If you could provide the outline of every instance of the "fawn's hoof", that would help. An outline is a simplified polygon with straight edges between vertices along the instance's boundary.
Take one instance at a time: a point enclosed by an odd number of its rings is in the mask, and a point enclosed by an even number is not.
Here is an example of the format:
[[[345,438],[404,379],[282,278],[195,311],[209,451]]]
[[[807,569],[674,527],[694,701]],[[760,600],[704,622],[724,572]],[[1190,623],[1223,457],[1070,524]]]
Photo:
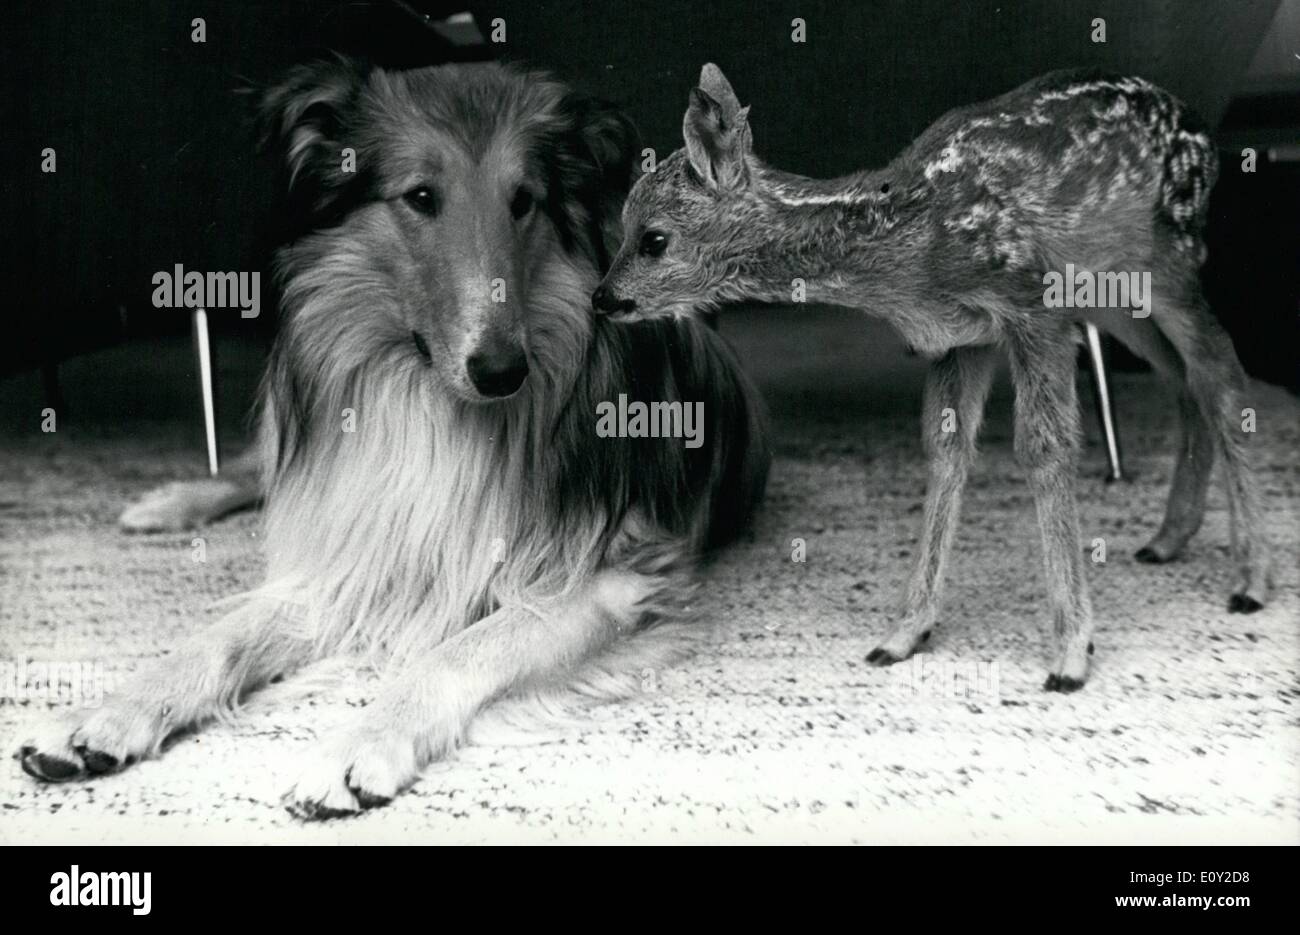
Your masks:
[[[1077,691],[1084,686],[1086,680],[1053,673],[1049,675],[1044,685],[1044,690],[1049,692],[1070,693]]]
[[[1238,613],[1249,614],[1263,609],[1264,605],[1262,602],[1244,593],[1236,593],[1231,595],[1228,604],[1228,611],[1231,613]]]
[[[1160,552],[1150,546],[1144,546],[1134,554],[1134,558],[1137,562],[1147,564],[1162,564],[1171,561],[1174,556]]]
[[[903,660],[903,657],[898,656],[886,649],[879,647],[870,652],[866,657],[866,662],[872,665],[882,667],[894,664]]]
[[[913,627],[904,622],[895,628],[888,638],[866,656],[866,661],[870,664],[883,667],[903,661],[912,655],[931,638],[933,626],[928,627],[918,634]]]

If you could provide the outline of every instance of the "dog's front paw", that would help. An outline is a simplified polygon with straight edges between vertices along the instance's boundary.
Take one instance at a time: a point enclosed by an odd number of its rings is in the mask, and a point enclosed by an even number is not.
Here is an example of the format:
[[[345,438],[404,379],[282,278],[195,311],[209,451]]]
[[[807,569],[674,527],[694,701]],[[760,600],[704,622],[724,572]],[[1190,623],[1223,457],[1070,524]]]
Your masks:
[[[45,782],[63,782],[82,778],[89,774],[89,770],[81,755],[72,744],[70,733],[65,730],[56,735],[52,732],[47,737],[30,739],[23,743],[16,755],[24,772],[36,779]]]
[[[34,778],[49,782],[64,782],[117,771],[156,752],[164,736],[166,718],[164,710],[153,710],[148,706],[122,701],[95,710],[56,720],[21,746],[18,755],[23,770]]]
[[[319,820],[351,816],[363,810],[386,805],[400,792],[414,782],[422,765],[414,742],[378,732],[357,732],[315,755],[283,798],[286,808],[296,817],[306,820]]]

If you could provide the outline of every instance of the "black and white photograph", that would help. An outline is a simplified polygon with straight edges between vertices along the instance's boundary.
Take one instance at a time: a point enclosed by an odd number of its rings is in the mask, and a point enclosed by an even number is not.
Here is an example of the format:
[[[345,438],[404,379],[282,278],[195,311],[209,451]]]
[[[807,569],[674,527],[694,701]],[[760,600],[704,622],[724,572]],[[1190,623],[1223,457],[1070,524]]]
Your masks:
[[[1,42],[3,277],[10,293],[0,361],[0,844],[94,845],[1300,845],[1300,0],[656,0],[644,4],[587,0],[21,0],[6,7]],[[1114,864],[1087,892],[1097,904],[1236,911],[1250,906],[1251,850],[1225,860]],[[150,914],[150,881],[75,856],[25,901]]]

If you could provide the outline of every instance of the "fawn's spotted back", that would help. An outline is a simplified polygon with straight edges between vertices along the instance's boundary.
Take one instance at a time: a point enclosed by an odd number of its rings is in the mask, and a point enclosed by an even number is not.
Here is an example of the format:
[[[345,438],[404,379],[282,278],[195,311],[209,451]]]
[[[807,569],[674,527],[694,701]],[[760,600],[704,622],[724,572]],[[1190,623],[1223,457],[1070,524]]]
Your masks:
[[[920,176],[908,179],[912,198],[936,197],[944,230],[968,239],[975,254],[993,265],[1032,266],[1044,260],[1035,252],[1036,231],[1066,231],[1079,226],[1083,216],[1103,214],[1120,202],[1151,206],[1156,221],[1168,225],[1177,245],[1199,256],[1201,233],[1218,164],[1213,147],[1199,122],[1175,97],[1142,79],[1073,72],[1053,72],[989,102],[951,113],[931,127],[904,154],[901,161]]]
[[[637,182],[624,209],[625,244],[605,282],[606,311],[627,319],[659,314],[687,314],[700,306],[742,299],[790,301],[792,281],[807,283],[809,298],[839,304],[889,306],[903,298],[914,305],[963,304],[987,307],[989,293],[1006,292],[1018,301],[1041,289],[1041,274],[1070,260],[1093,269],[1143,256],[1169,245],[1195,266],[1204,259],[1202,232],[1217,165],[1214,147],[1195,116],[1175,97],[1143,79],[1074,71],[1051,72],[993,100],[951,111],[928,128],[887,167],[829,180],[806,179],[768,166],[752,155],[747,117],[724,78],[712,85],[718,100],[693,99],[684,124],[688,143]],[[968,339],[997,337],[993,327],[974,327]],[[922,349],[938,352],[922,334],[909,334]],[[706,138],[692,157],[691,134]],[[988,279],[993,272],[1028,275]]]

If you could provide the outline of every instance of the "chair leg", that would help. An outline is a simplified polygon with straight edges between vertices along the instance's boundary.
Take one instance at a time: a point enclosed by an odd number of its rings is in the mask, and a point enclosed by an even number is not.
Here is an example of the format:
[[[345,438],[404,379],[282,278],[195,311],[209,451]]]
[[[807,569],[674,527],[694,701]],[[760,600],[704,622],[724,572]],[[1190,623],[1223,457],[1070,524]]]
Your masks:
[[[1106,482],[1113,482],[1123,479],[1120,449],[1104,357],[1101,335],[1097,327],[1090,323],[1085,323],[1084,327],[1093,380],[1094,394],[1100,423],[1105,443],[1110,470]]]

